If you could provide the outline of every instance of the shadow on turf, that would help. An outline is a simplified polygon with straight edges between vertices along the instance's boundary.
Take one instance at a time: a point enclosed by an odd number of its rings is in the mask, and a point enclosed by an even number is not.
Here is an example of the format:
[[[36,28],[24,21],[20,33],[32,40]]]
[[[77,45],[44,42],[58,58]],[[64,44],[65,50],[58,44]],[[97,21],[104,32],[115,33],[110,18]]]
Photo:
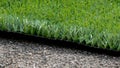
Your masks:
[[[71,42],[62,41],[58,40],[53,40],[45,38],[38,37],[34,36],[27,35],[16,33],[10,32],[0,31],[0,37],[10,39],[21,40],[25,41],[23,40],[28,41],[39,43],[46,44],[61,48],[67,48],[80,50],[92,52],[93,53],[104,54],[112,56],[120,56],[120,51],[115,51],[102,49],[90,47],[88,46],[83,45],[85,44],[79,44]]]

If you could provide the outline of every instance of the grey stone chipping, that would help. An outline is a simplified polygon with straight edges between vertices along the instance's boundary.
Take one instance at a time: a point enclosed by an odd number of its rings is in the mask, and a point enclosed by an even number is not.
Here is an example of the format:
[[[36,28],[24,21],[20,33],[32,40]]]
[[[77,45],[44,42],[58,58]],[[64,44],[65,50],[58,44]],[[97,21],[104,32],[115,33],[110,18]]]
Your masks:
[[[58,45],[52,46],[51,46],[39,43],[32,42],[19,40],[8,39],[4,38],[0,38],[0,68],[120,68],[120,57],[109,56],[104,54],[98,54],[85,51],[77,50],[73,50],[69,48],[64,48],[54,47]]]

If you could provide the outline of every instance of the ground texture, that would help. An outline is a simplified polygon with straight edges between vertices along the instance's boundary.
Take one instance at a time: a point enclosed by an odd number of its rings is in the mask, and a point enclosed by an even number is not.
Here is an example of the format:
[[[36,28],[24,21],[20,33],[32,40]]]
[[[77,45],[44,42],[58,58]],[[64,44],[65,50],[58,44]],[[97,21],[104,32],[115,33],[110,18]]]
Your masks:
[[[119,68],[120,66],[120,57],[111,56],[103,54],[98,54],[85,51],[78,50],[67,48],[60,48],[56,46],[51,46],[47,44],[42,44],[40,41],[39,43],[22,40],[9,39],[1,37],[0,38],[0,68]]]

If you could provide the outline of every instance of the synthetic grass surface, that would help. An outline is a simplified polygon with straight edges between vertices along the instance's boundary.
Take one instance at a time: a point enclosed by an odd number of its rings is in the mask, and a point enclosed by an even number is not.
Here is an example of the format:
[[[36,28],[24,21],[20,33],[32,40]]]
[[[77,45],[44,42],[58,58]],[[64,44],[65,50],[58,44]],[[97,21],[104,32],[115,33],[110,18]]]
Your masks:
[[[92,47],[94,47],[112,50],[119,51],[120,51],[120,0],[0,0],[0,30],[4,31],[17,32],[25,34],[33,35],[48,38],[53,39],[70,41],[78,43],[82,43]]]

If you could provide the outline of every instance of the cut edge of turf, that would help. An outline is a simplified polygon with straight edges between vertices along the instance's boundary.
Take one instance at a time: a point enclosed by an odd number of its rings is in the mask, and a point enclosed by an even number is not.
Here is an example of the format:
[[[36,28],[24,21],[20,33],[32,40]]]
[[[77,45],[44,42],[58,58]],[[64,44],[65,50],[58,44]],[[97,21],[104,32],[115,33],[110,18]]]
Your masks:
[[[44,37],[37,36],[26,34],[18,33],[14,32],[2,31],[0,29],[0,37],[10,39],[17,40],[21,40],[31,42],[39,43],[43,44],[47,44],[51,46],[59,47],[62,48],[60,47],[64,48],[68,48],[76,50],[81,50],[91,52],[93,53],[104,54],[112,56],[118,56],[119,58],[120,54],[119,56],[120,51],[111,50],[107,49],[99,48],[89,46],[85,46],[87,45],[85,44],[80,43],[80,44],[74,42],[63,40],[56,40],[48,38],[44,38]],[[57,45],[59,46],[56,46]]]
[[[92,28],[86,28],[75,25],[69,25],[65,26],[62,24],[53,24],[51,25],[49,21],[44,20],[38,21],[40,20],[35,20],[31,21],[33,20],[23,19],[22,17],[22,20],[17,17],[9,16],[4,16],[3,20],[0,20],[1,24],[0,22],[1,29],[0,30],[5,31],[12,32],[21,33],[29,35],[37,36],[40,37],[38,36],[45,38],[57,40],[61,40],[75,42],[81,44],[85,44],[87,46],[97,48],[101,48],[106,49],[119,51],[120,50],[120,46],[118,45],[114,45],[116,44],[120,44],[116,42],[118,41],[119,43],[119,40],[115,41],[117,40],[116,35],[114,37],[112,33],[112,35],[108,33],[107,34],[103,32],[101,32],[101,33],[95,30],[91,27]],[[90,37],[94,35],[95,35],[95,37]],[[110,35],[110,37],[108,36]],[[113,42],[110,42],[111,41]]]

